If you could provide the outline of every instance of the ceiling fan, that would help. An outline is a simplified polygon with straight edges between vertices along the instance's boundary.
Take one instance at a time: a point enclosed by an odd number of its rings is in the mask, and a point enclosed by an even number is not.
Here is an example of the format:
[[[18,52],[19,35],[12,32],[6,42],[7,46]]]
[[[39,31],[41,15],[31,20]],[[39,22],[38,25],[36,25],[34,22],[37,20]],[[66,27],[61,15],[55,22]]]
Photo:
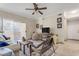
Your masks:
[[[33,3],[34,7],[33,9],[29,8],[25,8],[25,10],[33,10],[35,11],[31,14],[34,15],[36,11],[40,13],[42,15],[44,14],[39,10],[44,10],[48,8],[46,7],[41,7],[40,9],[36,3]]]

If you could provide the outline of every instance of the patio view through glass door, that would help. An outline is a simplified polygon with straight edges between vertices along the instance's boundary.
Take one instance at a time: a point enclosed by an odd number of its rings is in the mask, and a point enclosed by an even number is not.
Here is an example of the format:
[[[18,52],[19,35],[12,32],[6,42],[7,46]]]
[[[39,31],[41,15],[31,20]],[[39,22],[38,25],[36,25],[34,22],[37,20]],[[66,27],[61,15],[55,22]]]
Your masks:
[[[26,28],[26,24],[25,23],[17,22],[10,20],[3,19],[3,33],[4,31],[3,35],[4,34],[9,37],[10,37],[12,41],[17,42],[17,40],[21,40],[23,36],[26,37],[26,32],[25,34]]]

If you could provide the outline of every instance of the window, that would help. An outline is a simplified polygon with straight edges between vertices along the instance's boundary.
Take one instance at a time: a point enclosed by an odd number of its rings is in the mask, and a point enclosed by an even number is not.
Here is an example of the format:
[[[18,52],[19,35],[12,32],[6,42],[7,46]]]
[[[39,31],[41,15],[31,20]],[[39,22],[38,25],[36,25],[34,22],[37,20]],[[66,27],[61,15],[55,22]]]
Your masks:
[[[1,17],[0,18],[0,33],[4,32],[3,31],[3,21]]]
[[[14,40],[12,41],[17,42],[17,40],[21,40],[23,36],[26,37],[26,32],[25,34],[26,28],[26,24],[25,23],[17,22],[7,19],[3,19],[3,32],[5,33],[2,33],[11,38],[11,40]]]

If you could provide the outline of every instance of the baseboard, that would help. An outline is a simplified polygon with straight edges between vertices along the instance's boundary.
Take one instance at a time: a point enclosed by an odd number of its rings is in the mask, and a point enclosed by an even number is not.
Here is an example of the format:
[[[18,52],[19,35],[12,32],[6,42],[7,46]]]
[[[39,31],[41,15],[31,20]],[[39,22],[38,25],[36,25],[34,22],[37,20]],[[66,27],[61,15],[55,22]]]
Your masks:
[[[55,44],[65,44],[62,42],[58,42]]]
[[[79,41],[79,39],[67,39],[70,40]]]

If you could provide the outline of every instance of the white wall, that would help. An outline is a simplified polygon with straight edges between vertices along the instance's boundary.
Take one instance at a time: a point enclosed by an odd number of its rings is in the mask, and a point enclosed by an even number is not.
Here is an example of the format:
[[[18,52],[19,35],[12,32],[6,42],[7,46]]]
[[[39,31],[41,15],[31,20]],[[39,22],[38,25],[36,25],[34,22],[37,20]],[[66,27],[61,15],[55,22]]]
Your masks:
[[[59,41],[62,42],[67,38],[67,23],[66,23],[66,19],[64,18],[64,15],[62,15],[62,19],[64,19],[62,20],[62,28],[60,29],[57,28],[57,17],[58,17],[58,15],[52,15],[52,16],[48,16],[48,17],[43,18],[43,20],[42,19],[39,19],[38,23],[41,25],[43,24],[44,27],[50,27],[52,33],[58,34],[59,35]],[[37,30],[41,32],[41,30]],[[63,13],[64,14],[64,13]]]
[[[79,40],[79,20],[75,20],[75,18],[73,21],[69,21],[68,24],[68,39],[75,39]],[[70,20],[72,20],[71,18]]]
[[[35,26],[37,21],[32,19],[27,18],[16,15],[2,11],[0,11],[0,17],[4,18],[15,21],[20,22],[26,23],[26,27],[27,31],[26,29],[27,33],[27,38],[29,38],[33,32],[34,31],[36,30],[36,26]]]

